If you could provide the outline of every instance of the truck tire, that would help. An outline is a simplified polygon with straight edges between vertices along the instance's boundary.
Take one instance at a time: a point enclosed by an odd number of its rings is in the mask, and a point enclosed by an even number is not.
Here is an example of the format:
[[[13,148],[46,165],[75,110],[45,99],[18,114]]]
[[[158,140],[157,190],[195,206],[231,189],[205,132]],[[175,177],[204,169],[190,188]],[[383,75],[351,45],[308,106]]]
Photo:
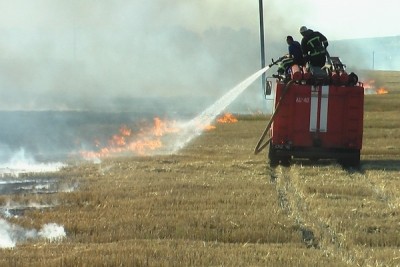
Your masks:
[[[269,151],[268,155],[270,167],[275,167],[279,165],[279,160],[276,154],[276,152],[274,148],[270,145],[269,147]]]
[[[290,161],[291,157],[289,156],[278,156],[275,149],[270,145],[269,147],[269,151],[268,155],[270,164],[270,167],[275,167],[279,165],[280,164],[283,166],[290,166]]]
[[[359,150],[354,152],[353,152],[351,157],[349,161],[349,163],[350,167],[357,168],[361,167],[360,166],[360,152]]]
[[[360,166],[360,150],[356,150],[358,151],[353,151],[349,152],[349,156],[345,158],[339,159],[339,163],[345,168],[354,168],[358,169]]]

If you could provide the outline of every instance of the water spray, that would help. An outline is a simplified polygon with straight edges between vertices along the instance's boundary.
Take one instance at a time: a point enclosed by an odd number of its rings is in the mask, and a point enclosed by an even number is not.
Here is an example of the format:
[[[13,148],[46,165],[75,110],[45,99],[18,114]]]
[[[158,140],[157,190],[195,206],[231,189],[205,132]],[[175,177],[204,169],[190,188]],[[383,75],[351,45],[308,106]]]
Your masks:
[[[209,125],[226,107],[230,104],[246,89],[258,78],[268,70],[271,66],[267,66],[258,71],[247,78],[241,82],[229,91],[209,107],[200,114],[185,124],[181,125],[182,132],[179,137],[174,147],[174,152],[182,148],[195,137],[201,134],[205,126]]]

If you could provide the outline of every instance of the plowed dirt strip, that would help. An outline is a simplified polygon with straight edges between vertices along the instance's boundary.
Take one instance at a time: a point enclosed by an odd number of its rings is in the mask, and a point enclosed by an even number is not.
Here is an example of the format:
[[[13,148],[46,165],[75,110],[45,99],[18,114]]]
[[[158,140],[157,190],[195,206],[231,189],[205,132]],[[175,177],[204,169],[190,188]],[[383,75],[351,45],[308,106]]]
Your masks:
[[[322,249],[326,255],[339,258],[348,265],[375,266],[398,265],[400,257],[388,247],[399,245],[398,230],[392,219],[398,218],[399,208],[398,196],[393,189],[395,179],[385,171],[368,170],[368,165],[365,166],[365,170],[359,172],[344,170],[338,165],[333,164],[313,166],[299,164],[294,164],[289,168],[278,166],[271,176],[275,183],[281,207],[294,222],[303,236],[303,241],[310,247]]]
[[[275,169],[275,175],[274,180],[276,188],[278,195],[278,201],[280,206],[287,215],[294,220],[294,222],[298,229],[301,233],[303,242],[310,248],[319,248],[318,240],[315,238],[313,229],[311,228],[312,224],[308,223],[305,217],[307,214],[307,209],[306,205],[302,196],[302,192],[299,192],[294,183],[293,184],[293,180],[290,168],[280,166]]]

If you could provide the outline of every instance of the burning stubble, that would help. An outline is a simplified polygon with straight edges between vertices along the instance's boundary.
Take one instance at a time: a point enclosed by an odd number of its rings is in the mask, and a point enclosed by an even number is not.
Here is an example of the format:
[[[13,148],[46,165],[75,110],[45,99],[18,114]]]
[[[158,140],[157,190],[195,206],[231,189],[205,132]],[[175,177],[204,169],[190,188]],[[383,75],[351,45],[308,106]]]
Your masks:
[[[257,79],[270,68],[266,67],[251,75],[230,90],[213,104],[191,120],[186,122],[164,121],[157,117],[154,120],[153,126],[141,130],[137,133],[133,134],[132,130],[125,125],[121,127],[118,134],[113,135],[106,146],[101,146],[95,151],[84,150],[79,153],[85,159],[93,160],[97,162],[102,158],[119,155],[144,155],[167,154],[175,153],[185,146],[194,138],[199,135],[205,130],[209,130],[213,128],[211,124],[216,118],[225,109],[245,90]],[[219,123],[237,122],[237,119],[231,114],[227,114],[218,120]]]
[[[216,102],[190,121],[185,123],[165,122],[158,118],[154,118],[154,126],[146,129],[141,129],[135,136],[133,140],[130,140],[133,134],[131,129],[124,125],[120,128],[119,133],[112,136],[107,147],[100,148],[97,152],[89,151],[81,151],[81,156],[95,160],[117,154],[125,154],[134,152],[139,155],[143,155],[149,151],[154,151],[153,154],[161,154],[159,148],[163,148],[162,153],[173,153],[184,147],[188,143],[195,137],[199,135],[215,120],[217,116],[241,94],[246,89],[270,67],[267,67],[258,71],[247,78],[229,91],[219,99]],[[13,247],[19,242],[42,237],[51,240],[59,240],[65,237],[65,232],[63,227],[53,223],[44,225],[41,230],[27,230],[19,226],[10,223],[3,219],[0,219],[0,248],[8,248]],[[236,122],[237,120],[230,114],[221,118],[220,123]],[[173,134],[173,138],[169,139],[169,143],[164,147],[160,138],[167,134]],[[17,163],[13,161],[10,165],[16,165],[23,169],[21,172],[26,172],[27,168],[31,168],[32,162],[27,166],[21,164],[19,159]],[[20,155],[25,159],[25,153],[22,149]],[[6,166],[5,169],[10,171],[10,167]]]

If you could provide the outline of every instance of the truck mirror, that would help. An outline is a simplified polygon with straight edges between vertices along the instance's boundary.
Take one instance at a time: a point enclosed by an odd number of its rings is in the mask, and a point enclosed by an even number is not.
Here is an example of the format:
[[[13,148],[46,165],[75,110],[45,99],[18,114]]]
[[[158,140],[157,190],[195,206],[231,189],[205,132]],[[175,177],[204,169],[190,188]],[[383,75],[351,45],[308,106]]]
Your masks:
[[[267,95],[271,95],[272,89],[272,82],[267,80],[266,83],[264,95],[267,96]]]

